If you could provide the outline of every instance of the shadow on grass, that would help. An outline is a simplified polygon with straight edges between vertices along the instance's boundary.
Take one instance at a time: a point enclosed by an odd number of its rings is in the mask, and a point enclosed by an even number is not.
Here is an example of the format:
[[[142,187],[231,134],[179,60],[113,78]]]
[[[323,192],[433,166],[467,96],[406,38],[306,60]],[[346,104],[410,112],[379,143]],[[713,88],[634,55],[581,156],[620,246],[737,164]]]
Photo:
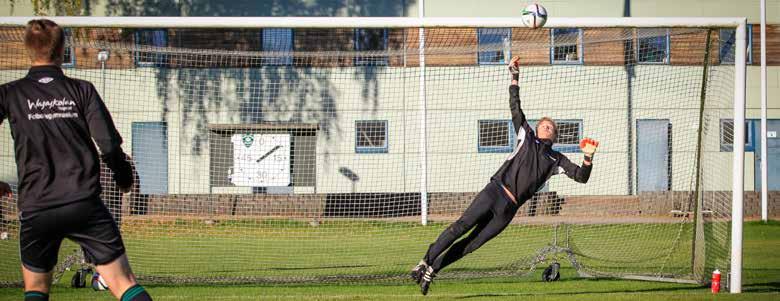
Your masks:
[[[761,293],[774,292],[780,293],[780,282],[766,282],[764,283],[754,283],[743,285],[743,292],[757,293]]]
[[[492,297],[509,297],[532,296],[548,296],[563,295],[570,296],[596,294],[609,294],[634,293],[673,292],[695,290],[704,288],[704,286],[686,284],[666,283],[673,286],[666,287],[630,288],[623,288],[599,290],[574,290],[556,292],[552,291],[538,291],[523,293],[498,293],[472,294],[454,298],[457,299],[466,299]],[[575,278],[573,279],[562,279],[557,282],[593,282],[616,281],[624,281],[629,282],[630,280],[615,278],[609,278],[589,279]]]

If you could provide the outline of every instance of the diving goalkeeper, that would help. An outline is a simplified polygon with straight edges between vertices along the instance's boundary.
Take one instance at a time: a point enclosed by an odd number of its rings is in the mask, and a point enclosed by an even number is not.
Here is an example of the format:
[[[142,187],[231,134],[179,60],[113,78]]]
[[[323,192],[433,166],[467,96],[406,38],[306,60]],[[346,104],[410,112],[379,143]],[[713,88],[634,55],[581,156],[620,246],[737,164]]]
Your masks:
[[[419,264],[412,269],[411,277],[420,284],[422,295],[427,294],[432,280],[440,270],[474,251],[503,231],[514,217],[519,207],[536,193],[551,176],[564,173],[570,178],[580,183],[587,183],[591,172],[593,156],[599,143],[587,137],[580,142],[580,147],[585,156],[581,167],[573,163],[565,156],[552,148],[557,136],[557,125],[551,118],[543,117],[536,126],[536,132],[530,127],[521,108],[518,83],[519,77],[519,57],[514,57],[508,64],[512,79],[509,89],[511,114],[517,139],[514,150],[494,175],[489,183],[475,198],[459,219],[442,232],[434,243],[430,245],[427,252]],[[456,241],[462,236],[470,231],[468,236]]]

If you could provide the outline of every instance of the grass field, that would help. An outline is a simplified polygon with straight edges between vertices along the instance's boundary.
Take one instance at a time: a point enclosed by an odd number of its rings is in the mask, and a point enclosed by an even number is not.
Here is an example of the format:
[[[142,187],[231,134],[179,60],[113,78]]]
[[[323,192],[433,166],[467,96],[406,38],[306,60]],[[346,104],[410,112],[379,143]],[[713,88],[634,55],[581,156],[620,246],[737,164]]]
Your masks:
[[[492,299],[571,300],[703,300],[721,299],[726,300],[780,300],[780,256],[777,251],[780,247],[780,222],[766,224],[751,222],[745,224],[744,259],[744,294],[711,296],[708,289],[696,285],[633,281],[614,279],[589,279],[577,278],[573,269],[565,266],[561,282],[545,283],[539,281],[539,270],[525,277],[456,280],[452,279],[437,279],[426,299],[442,300],[463,299],[487,300]],[[176,286],[146,285],[156,300],[404,300],[421,298],[417,286],[410,282],[385,284],[273,285]],[[70,289],[63,280],[53,288],[53,300],[110,300],[110,294],[103,292],[95,292],[89,289]],[[453,270],[475,268],[478,263],[490,265],[498,263],[489,261],[490,248],[500,248],[503,243],[499,242],[464,259],[462,266],[454,265]],[[0,300],[18,300],[22,296],[19,288],[2,288],[0,292]],[[251,271],[261,274],[288,273],[286,269],[258,270],[251,268],[222,271],[226,274]],[[342,250],[336,249],[322,252],[331,255],[307,260],[329,262],[338,261],[333,255]],[[174,235],[169,237],[162,237],[169,245],[180,246],[188,242]],[[416,237],[433,237],[440,228],[425,230],[417,226],[415,231],[428,231],[424,233],[416,233]],[[216,249],[200,249],[192,254],[201,254],[203,261],[210,254],[223,252]],[[136,261],[139,270],[150,269],[152,262]],[[129,249],[133,250],[133,233],[127,233]],[[273,258],[277,260],[302,260],[291,255],[287,258]],[[409,257],[419,257],[422,251],[415,249]],[[263,243],[269,243],[274,235],[265,235]],[[593,231],[604,231],[610,228],[584,228]],[[506,233],[509,238],[520,234],[512,232]],[[644,246],[654,246],[651,238]],[[388,267],[389,271],[408,267]],[[325,273],[314,269],[307,273]],[[142,250],[146,253],[165,250]],[[416,248],[421,249],[425,248],[417,242]],[[372,228],[365,228],[361,230],[371,232]],[[173,275],[180,271],[167,271]],[[396,229],[400,231],[408,231],[413,229]],[[198,265],[193,263],[192,268],[197,269]],[[387,227],[376,225],[379,229]],[[690,252],[684,249],[681,253]]]

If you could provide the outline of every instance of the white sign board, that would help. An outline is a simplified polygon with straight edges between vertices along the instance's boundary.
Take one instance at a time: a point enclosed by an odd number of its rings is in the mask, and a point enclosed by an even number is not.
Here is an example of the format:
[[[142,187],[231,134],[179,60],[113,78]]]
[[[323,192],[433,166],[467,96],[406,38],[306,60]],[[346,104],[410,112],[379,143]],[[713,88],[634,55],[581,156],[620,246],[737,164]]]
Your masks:
[[[289,134],[234,134],[231,138],[233,149],[233,165],[232,174],[230,174],[230,182],[237,186],[263,187],[278,186],[289,186],[290,182],[290,143],[291,139]]]

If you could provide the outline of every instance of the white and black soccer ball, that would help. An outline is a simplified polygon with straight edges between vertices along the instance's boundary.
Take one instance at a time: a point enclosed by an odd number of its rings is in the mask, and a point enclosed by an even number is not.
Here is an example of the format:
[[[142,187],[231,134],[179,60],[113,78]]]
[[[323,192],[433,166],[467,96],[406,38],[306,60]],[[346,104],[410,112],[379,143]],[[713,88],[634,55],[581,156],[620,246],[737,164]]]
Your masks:
[[[92,281],[91,282],[92,288],[96,291],[103,291],[108,290],[108,286],[103,278],[99,273],[95,272],[92,277]]]
[[[521,17],[523,22],[527,27],[534,28],[538,28],[542,27],[546,23],[548,15],[546,9],[541,5],[537,3],[528,5],[525,9],[523,9]]]

